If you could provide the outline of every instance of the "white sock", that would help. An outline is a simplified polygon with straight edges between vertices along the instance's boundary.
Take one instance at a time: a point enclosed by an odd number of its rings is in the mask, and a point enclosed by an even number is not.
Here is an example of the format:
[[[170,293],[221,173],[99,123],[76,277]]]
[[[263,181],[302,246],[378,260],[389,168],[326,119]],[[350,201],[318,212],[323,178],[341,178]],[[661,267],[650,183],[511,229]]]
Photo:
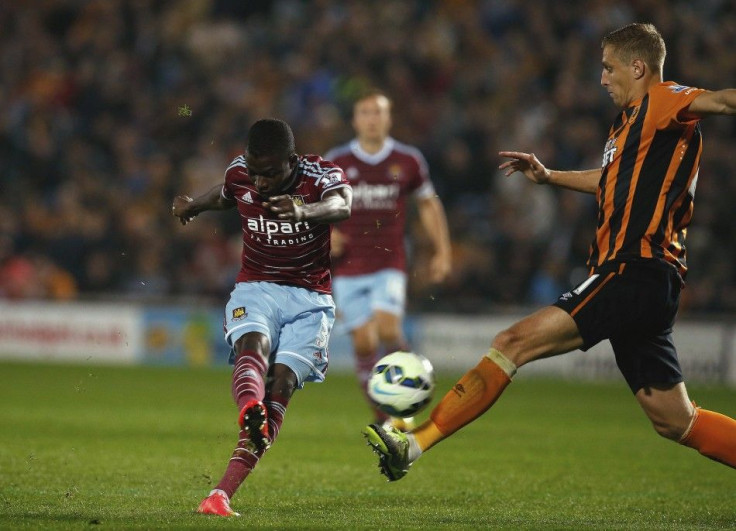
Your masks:
[[[219,494],[225,497],[228,502],[229,502],[229,497],[226,492],[220,489],[214,489],[210,491],[209,496],[211,496],[214,494]]]
[[[407,434],[407,439],[409,443],[408,452],[408,458],[410,462],[413,462],[419,458],[422,453],[422,451],[418,445],[416,439],[412,433]]]

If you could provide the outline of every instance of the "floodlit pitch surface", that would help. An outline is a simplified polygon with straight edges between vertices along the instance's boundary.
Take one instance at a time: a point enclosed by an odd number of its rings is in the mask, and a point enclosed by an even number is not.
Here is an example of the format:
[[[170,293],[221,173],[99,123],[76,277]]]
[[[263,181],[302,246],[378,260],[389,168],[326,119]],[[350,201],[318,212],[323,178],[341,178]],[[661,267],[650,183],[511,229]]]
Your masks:
[[[491,412],[420,459],[405,480],[388,484],[378,473],[375,460],[359,433],[369,415],[351,374],[331,374],[326,383],[309,385],[294,397],[279,439],[231,502],[242,518],[231,520],[196,515],[194,509],[220,476],[235,442],[236,412],[229,395],[229,372],[225,369],[124,368],[0,363],[0,528],[205,528],[209,527],[374,529],[451,528],[562,529],[719,529],[736,527],[736,472],[655,435],[623,382],[600,384],[538,380],[520,374]],[[702,406],[736,416],[736,390],[692,386],[691,395]],[[437,400],[458,375],[439,375]]]

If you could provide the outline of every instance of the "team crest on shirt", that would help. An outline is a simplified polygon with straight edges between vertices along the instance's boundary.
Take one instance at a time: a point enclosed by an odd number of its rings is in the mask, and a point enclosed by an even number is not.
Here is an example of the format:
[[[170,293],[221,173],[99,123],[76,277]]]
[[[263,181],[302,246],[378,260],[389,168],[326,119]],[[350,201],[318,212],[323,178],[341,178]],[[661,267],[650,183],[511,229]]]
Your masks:
[[[616,143],[617,137],[613,138],[609,138],[605,145],[602,162],[602,167],[604,168],[613,161],[615,155],[617,151]]]
[[[305,203],[305,197],[300,195],[292,195],[291,198],[295,205],[298,206],[303,206]]]
[[[402,173],[403,174],[401,165],[396,164],[392,164],[388,169],[388,173],[390,178],[394,180],[398,180],[402,177]]]
[[[235,308],[232,312],[232,321],[236,321],[240,320],[244,318],[248,315],[245,307],[237,307],[239,308]]]

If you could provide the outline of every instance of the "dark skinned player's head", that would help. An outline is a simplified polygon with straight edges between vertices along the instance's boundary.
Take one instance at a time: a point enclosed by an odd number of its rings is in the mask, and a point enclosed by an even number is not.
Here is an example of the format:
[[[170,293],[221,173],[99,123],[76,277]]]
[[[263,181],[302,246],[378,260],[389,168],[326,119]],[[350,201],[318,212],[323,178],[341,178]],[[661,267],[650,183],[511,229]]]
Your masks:
[[[293,132],[287,123],[277,119],[270,118],[259,120],[252,125],[249,131],[248,136],[247,152],[255,157],[272,156],[287,159],[293,154],[295,154],[295,144]]]
[[[269,118],[260,120],[254,123],[249,130],[246,157],[249,174],[260,194],[265,197],[277,195],[287,188],[291,181],[291,175],[298,162],[298,157],[295,150],[295,143],[293,133],[289,125],[284,121]]]

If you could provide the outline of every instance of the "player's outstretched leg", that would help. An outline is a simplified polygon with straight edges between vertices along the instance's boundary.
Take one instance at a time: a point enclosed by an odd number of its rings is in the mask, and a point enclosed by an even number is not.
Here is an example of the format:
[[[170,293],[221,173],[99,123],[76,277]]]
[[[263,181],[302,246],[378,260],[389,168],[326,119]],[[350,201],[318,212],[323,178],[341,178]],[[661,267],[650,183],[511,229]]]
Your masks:
[[[405,476],[408,472],[411,462],[409,459],[409,443],[407,435],[392,426],[384,427],[377,424],[371,424],[365,428],[362,432],[368,443],[379,457],[379,468],[382,474],[386,476],[389,481],[395,481]]]
[[[392,482],[406,475],[409,467],[422,453],[476,419],[491,407],[509,384],[516,371],[516,366],[494,347],[488,353],[482,357],[478,365],[466,373],[452,389],[443,398],[430,414],[430,418],[417,428],[405,434],[393,428],[383,428],[375,424],[369,426],[362,432],[379,457],[379,468]]]
[[[200,504],[197,509],[197,513],[227,517],[234,516],[239,516],[241,515],[230,508],[228,495],[223,491],[219,489],[213,489],[210,493]]]

